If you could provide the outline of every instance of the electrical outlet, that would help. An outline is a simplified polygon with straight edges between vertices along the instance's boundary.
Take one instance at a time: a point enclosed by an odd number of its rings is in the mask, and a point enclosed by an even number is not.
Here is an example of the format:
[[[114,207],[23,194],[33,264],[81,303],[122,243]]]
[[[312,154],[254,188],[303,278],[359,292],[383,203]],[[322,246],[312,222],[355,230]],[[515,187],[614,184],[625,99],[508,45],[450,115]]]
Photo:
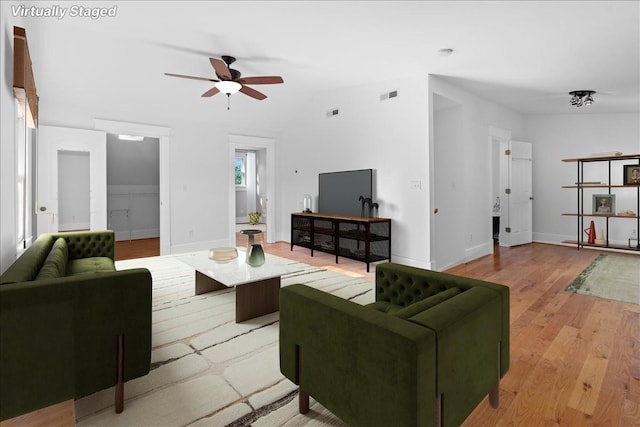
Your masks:
[[[410,190],[421,190],[421,181],[419,180],[413,180],[409,182],[410,186]]]

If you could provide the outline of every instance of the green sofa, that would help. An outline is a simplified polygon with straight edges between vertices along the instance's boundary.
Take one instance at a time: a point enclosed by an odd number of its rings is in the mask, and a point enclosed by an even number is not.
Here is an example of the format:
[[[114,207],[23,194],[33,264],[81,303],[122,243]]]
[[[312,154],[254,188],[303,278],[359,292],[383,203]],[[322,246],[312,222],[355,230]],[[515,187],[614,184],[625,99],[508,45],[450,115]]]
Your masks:
[[[91,231],[41,235],[0,277],[0,421],[57,403],[87,395],[116,385],[116,412],[123,411],[123,382],[148,374],[150,368],[151,342],[151,275],[147,269],[135,269],[116,271],[114,263],[114,249],[115,239],[113,231]]]
[[[349,425],[358,426],[459,426],[488,393],[493,407],[499,404],[499,380],[509,369],[509,288],[501,285],[393,263],[383,263],[376,266],[376,302],[364,306],[301,284],[284,287],[280,292],[280,367],[282,374],[300,386],[300,413],[308,412],[308,397],[312,397]]]

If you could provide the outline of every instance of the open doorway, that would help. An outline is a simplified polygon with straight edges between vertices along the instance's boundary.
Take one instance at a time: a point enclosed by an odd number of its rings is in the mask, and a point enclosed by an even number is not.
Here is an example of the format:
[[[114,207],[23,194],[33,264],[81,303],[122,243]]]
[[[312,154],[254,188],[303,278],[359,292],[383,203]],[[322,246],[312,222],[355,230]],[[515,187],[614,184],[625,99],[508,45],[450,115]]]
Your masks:
[[[266,242],[266,223],[268,215],[267,208],[266,179],[266,149],[238,149],[235,153],[234,167],[235,189],[236,193],[235,208],[236,234],[236,244],[243,247],[247,242],[247,237],[240,232],[246,229],[260,230],[259,234],[255,235],[255,241],[259,243]]]
[[[107,134],[107,194],[108,228],[115,231],[116,243],[116,259],[126,259],[160,255],[160,191],[159,158],[159,138]]]
[[[275,141],[270,138],[236,135],[230,134],[229,139],[229,165],[230,169],[229,196],[229,240],[230,246],[243,246],[246,242],[246,237],[238,232],[244,227],[254,229],[258,227],[264,228],[260,238],[267,243],[271,243],[277,240],[275,229],[275,220],[276,216],[275,207],[275,173],[274,169],[275,157]],[[244,172],[245,186],[249,188],[244,191],[238,191],[236,171],[240,173],[240,180]],[[250,224],[248,214],[252,212],[261,212],[259,222],[255,226]],[[241,164],[243,154],[246,154],[246,163],[243,172]]]
[[[532,243],[532,208],[533,204],[532,183],[532,144],[527,142],[511,140],[511,131],[489,126],[489,140],[491,156],[491,192],[493,211],[492,219],[494,242],[494,252],[497,246],[508,247]]]
[[[101,119],[95,119],[95,124],[96,128],[108,134],[123,135],[142,135],[148,137],[157,138],[159,141],[159,201],[160,255],[166,255],[171,253],[171,228],[170,205],[170,152],[171,128],[145,124],[107,120]],[[107,212],[106,205],[104,211],[106,217]]]

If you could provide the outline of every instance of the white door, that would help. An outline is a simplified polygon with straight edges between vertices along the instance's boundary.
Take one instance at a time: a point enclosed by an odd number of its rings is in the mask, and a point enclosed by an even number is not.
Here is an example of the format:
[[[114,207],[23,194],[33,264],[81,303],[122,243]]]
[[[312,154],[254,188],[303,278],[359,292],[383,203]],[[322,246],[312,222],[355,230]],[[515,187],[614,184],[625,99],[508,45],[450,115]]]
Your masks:
[[[500,245],[506,247],[532,243],[532,219],[533,205],[532,182],[532,144],[527,142],[515,141],[502,142],[503,154],[501,165],[501,179],[505,204],[501,212],[500,229]]]
[[[37,166],[38,182],[36,198],[38,219],[38,235],[43,233],[59,231],[59,223],[58,152],[63,151],[85,152],[89,154],[89,160],[90,170],[89,175],[90,201],[89,224],[91,230],[103,230],[107,228],[106,159],[106,132],[46,126],[40,126],[38,138],[38,162]]]

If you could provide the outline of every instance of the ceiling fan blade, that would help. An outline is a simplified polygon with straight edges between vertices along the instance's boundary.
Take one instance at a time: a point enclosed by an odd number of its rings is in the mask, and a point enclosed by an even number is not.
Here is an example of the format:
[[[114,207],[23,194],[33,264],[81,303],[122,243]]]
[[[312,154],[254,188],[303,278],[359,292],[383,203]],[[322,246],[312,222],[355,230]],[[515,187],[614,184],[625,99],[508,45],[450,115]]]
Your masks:
[[[210,97],[220,92],[218,88],[216,87],[214,87],[212,88],[201,95],[203,97]]]
[[[210,58],[210,61],[216,73],[221,79],[230,80],[232,79],[231,73],[230,73],[226,64],[222,60],[215,58]]]
[[[249,77],[243,78],[238,82],[245,84],[279,84],[284,82],[282,77],[278,76],[257,76],[255,77]]]
[[[169,73],[164,73],[165,75],[170,76],[198,80],[216,82],[220,81],[219,80],[208,78],[192,76],[179,74]]]
[[[267,98],[267,96],[260,92],[252,88],[243,85],[239,92],[241,92],[249,96],[258,100],[262,100],[266,98]]]

